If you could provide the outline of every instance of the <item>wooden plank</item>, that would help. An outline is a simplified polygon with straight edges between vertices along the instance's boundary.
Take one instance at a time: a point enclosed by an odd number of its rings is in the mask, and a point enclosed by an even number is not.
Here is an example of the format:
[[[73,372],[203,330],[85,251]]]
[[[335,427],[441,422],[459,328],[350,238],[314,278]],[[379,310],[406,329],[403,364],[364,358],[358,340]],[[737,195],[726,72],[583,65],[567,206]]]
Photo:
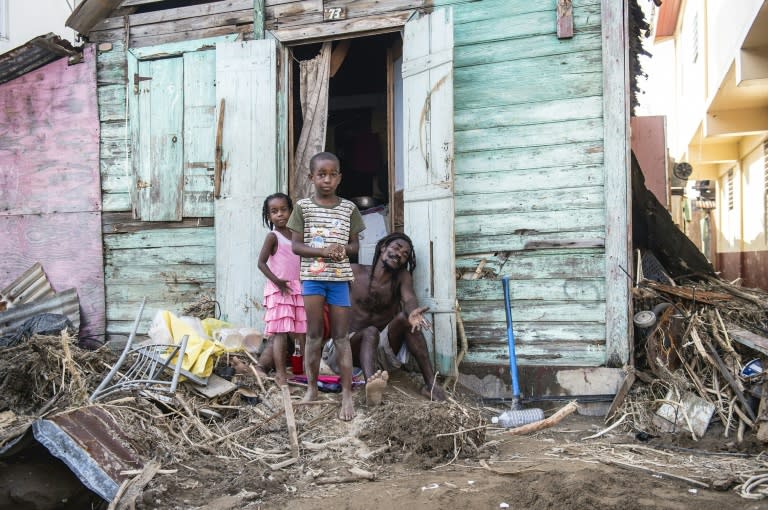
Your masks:
[[[483,0],[482,2],[468,3],[464,0],[435,0],[435,6],[454,5],[456,24],[459,29],[462,24],[500,17],[505,18],[514,18],[521,15],[536,12],[542,12],[550,15],[550,24],[552,17],[552,10],[555,5],[554,0],[542,2],[511,2],[507,0]],[[599,4],[600,0],[581,0],[577,3],[580,8],[588,5]]]
[[[726,329],[731,339],[739,343],[757,351],[764,355],[768,355],[768,338],[751,332],[733,323],[728,322],[726,325]]]
[[[131,40],[132,49],[138,50],[159,45],[172,44],[181,44],[196,40],[202,40],[218,38],[224,38],[228,40],[237,40],[252,31],[252,24],[243,24],[241,25],[227,25],[196,30],[190,30],[158,35],[150,35],[142,37],[136,37]]]
[[[212,264],[215,259],[216,251],[214,247],[210,246],[193,246],[186,247],[182,250],[177,247],[170,247],[146,248],[130,250],[116,250],[106,253],[105,262],[114,266],[121,265],[136,264],[138,260],[142,260],[142,264],[151,265],[178,264]]]
[[[104,235],[104,246],[109,250],[114,250],[173,247],[200,246],[215,247],[214,229],[211,227],[200,228],[159,229]]]
[[[527,232],[489,236],[480,236],[472,235],[460,236],[456,238],[456,257],[472,255],[508,251],[537,250],[542,245],[551,248],[567,249],[572,248],[604,248],[604,227],[576,232],[553,232],[549,233]]]
[[[606,305],[604,301],[584,302],[563,302],[519,301],[513,303],[513,320],[525,322],[561,322],[568,323],[574,321],[600,323],[604,321]],[[505,321],[505,316],[503,300],[491,301],[465,301],[461,302],[462,312],[462,318],[465,322],[465,326],[474,322],[497,322],[501,323]]]
[[[211,179],[214,165],[215,119],[215,50],[189,52],[184,54],[184,141],[184,174],[182,216],[187,217],[213,216],[213,184]]]
[[[180,56],[186,53],[191,52],[208,50],[214,48],[218,43],[229,42],[236,40],[236,34],[230,34],[211,37],[201,38],[197,38],[193,40],[184,40],[172,43],[165,44],[147,47],[131,48],[129,54],[140,60],[162,58],[166,58],[174,56]],[[129,79],[133,78],[129,72]]]
[[[575,275],[571,278],[563,278],[520,280],[514,280],[514,284],[510,291],[512,301],[519,300],[566,301],[570,300],[579,301],[597,301],[604,300],[605,294],[605,281],[601,278],[580,279]],[[457,296],[462,303],[466,300],[479,300],[502,296],[500,280],[485,279],[469,280],[459,279],[457,283]],[[516,272],[516,268],[512,265],[509,269]]]
[[[604,343],[605,333],[604,324],[588,322],[529,322],[514,320],[514,333],[523,343],[534,342],[554,342],[569,343],[588,342],[594,344]],[[484,322],[478,321],[465,324],[467,336],[472,339],[470,344],[474,347],[480,348],[484,346],[506,348],[507,338],[506,324],[502,322]]]
[[[120,212],[115,213],[106,213],[102,215],[103,231],[105,234],[110,233],[135,232],[157,229],[171,229],[201,227],[209,227],[213,226],[213,218],[186,218],[181,221],[167,222],[153,222],[149,223],[133,219],[130,213]]]
[[[265,0],[254,0],[253,5],[254,14],[253,15],[253,39],[263,39],[265,35],[265,20],[266,16],[265,9]]]
[[[346,38],[397,30],[404,25],[412,13],[408,11],[400,13],[376,15],[363,18],[352,18],[336,22],[323,22],[282,29],[278,28],[272,31],[273,35],[281,42],[310,41],[329,38]]]
[[[516,350],[516,356],[520,366],[562,366],[595,367],[601,366],[605,357],[605,348],[601,345],[595,345],[585,346],[581,344],[566,345],[553,342],[544,346],[521,345]],[[470,349],[464,359],[464,363],[489,364],[502,365],[506,363],[508,356],[504,347],[500,347],[496,349]]]
[[[513,65],[487,64],[455,69],[455,82],[457,98],[457,109],[489,107],[499,105],[536,102],[552,100],[564,97],[583,97],[601,95],[602,88],[600,67],[602,63],[600,51],[589,51],[555,57],[542,57],[519,61],[515,61]],[[492,80],[494,87],[482,87],[478,85]]]
[[[629,122],[629,83],[627,29],[627,1],[601,0],[601,23],[603,34],[603,90],[612,92],[604,95],[605,162],[606,226],[606,259],[607,291],[606,328],[607,332],[605,364],[609,367],[621,367],[628,361],[633,335],[631,316],[630,281],[625,274],[631,270],[631,204]]]
[[[110,85],[98,87],[97,94],[99,105],[99,117],[102,122],[115,121],[126,119],[126,90],[125,81],[121,84]]]
[[[457,143],[466,151],[494,150],[537,145],[542,145],[542,131],[547,133],[546,142],[555,145],[594,141],[601,141],[603,134],[603,122],[601,118],[551,122],[553,123],[541,124],[539,129],[533,129],[528,126],[508,126],[474,129],[456,132],[455,137]]]
[[[457,195],[470,195],[485,194],[490,190],[501,193],[525,190],[557,190],[561,188],[573,188],[598,186],[602,188],[604,177],[603,167],[599,165],[581,166],[574,165],[565,167],[531,168],[525,168],[511,167],[507,169],[495,169],[489,172],[461,173],[457,174],[455,187]],[[528,165],[537,163],[532,162]]]
[[[532,104],[530,103],[503,105],[497,107],[464,109],[455,112],[455,131],[461,131],[484,128],[489,128],[509,126],[528,126],[544,124],[555,122],[598,118],[602,119],[603,113],[601,96],[572,98],[568,97]]]
[[[565,39],[572,38],[574,34],[574,25],[572,0],[557,0],[557,35],[558,39]]]
[[[526,13],[515,16],[511,19],[503,16],[493,16],[473,22],[461,24],[457,27],[456,38],[456,45],[460,47],[464,45],[484,43],[513,38],[521,39],[541,35],[549,35],[556,41],[556,28],[554,22],[553,6],[544,11]],[[579,5],[574,14],[574,23],[580,30],[588,30],[600,26],[600,6],[596,4],[589,5]]]
[[[496,41],[474,43],[457,47],[455,64],[457,68],[483,64],[511,62],[533,58],[548,57],[553,58],[566,53],[580,52],[600,49],[600,31],[598,26],[586,32],[580,32],[578,37],[569,41],[560,41],[552,37],[552,34],[545,34],[526,37],[524,42],[519,39],[504,39]]]
[[[559,231],[563,232],[570,231],[575,232],[587,230],[593,230],[605,224],[605,211],[602,207],[595,209],[581,209],[576,215],[573,210],[547,211],[534,211],[506,216],[497,216],[493,222],[483,221],[482,217],[477,215],[456,217],[455,226],[457,237],[472,235],[493,235],[510,234],[520,231],[551,232]]]
[[[106,212],[111,212],[130,211],[131,209],[132,201],[129,193],[106,193],[102,195],[102,210]]]
[[[453,180],[453,86],[452,73],[453,26],[451,9],[443,9],[406,23],[403,47],[403,69],[413,68],[412,72],[403,76],[403,92],[405,155],[405,183],[404,194],[405,230],[413,240],[415,252],[420,253],[420,262],[414,274],[414,289],[421,303],[438,300],[453,305],[456,293],[454,273],[454,224],[450,219],[454,217]],[[440,374],[455,375],[456,339],[456,313],[450,305],[446,310],[431,314],[433,329],[427,340],[431,344],[435,368]],[[430,60],[431,66],[421,67],[413,64]]]
[[[255,264],[267,230],[262,223],[260,205],[266,197],[278,189],[277,148],[277,45],[275,40],[269,38],[261,40],[216,45],[217,103],[223,99],[226,105],[222,136],[225,170],[222,181],[221,196],[215,203],[216,227],[216,298],[228,320],[246,326],[260,328],[263,324],[263,312],[261,305],[264,279]]]
[[[145,25],[184,20],[189,18],[208,17],[213,18],[216,14],[247,11],[253,16],[253,0],[226,0],[170,9],[164,9],[142,13],[128,15],[128,25],[133,28]],[[124,26],[124,18],[121,16],[105,19],[94,27],[94,31],[118,29]]]
[[[561,187],[562,194],[558,196],[553,194],[551,190],[531,190],[507,191],[479,194],[455,194],[455,208],[457,216],[485,214],[497,215],[502,214],[511,214],[521,212],[567,210],[572,211],[586,209],[604,209],[604,191],[602,186],[586,186],[577,188]]]
[[[180,20],[173,20],[137,26],[132,26],[130,31],[132,39],[138,39],[149,36],[159,36],[169,34],[192,32],[220,27],[224,26],[229,27],[246,24],[252,24],[253,18],[253,10],[251,8],[246,10],[209,15],[202,17],[197,17]]]
[[[549,171],[550,168],[557,170],[568,165],[580,166],[603,165],[603,145],[601,141],[558,145],[543,145],[502,150],[469,152],[457,147],[456,160],[455,164],[457,176],[473,173],[501,171],[506,172],[514,170],[539,169]],[[594,177],[593,183],[603,182],[604,177]],[[537,188],[547,186],[542,181]]]
[[[456,266],[461,273],[474,270],[482,259],[487,259],[484,269],[497,277],[507,274],[514,280],[539,279],[547,279],[551,278],[562,279],[575,277],[589,279],[602,278],[604,269],[601,265],[604,261],[602,251],[594,249],[586,250],[554,250],[533,252],[513,253],[508,256],[493,256],[463,257],[456,260]]]
[[[215,284],[215,268],[213,264],[205,265],[172,264],[161,266],[131,265],[123,266],[105,266],[105,281],[108,286],[114,283],[139,283],[149,281],[179,283],[200,283]]]

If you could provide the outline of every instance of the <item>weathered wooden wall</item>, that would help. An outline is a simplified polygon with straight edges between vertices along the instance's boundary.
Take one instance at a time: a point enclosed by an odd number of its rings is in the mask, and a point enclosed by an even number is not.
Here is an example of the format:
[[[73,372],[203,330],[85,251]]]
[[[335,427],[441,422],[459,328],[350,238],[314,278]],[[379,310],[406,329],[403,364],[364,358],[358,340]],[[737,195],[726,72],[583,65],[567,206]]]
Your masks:
[[[215,287],[215,254],[213,220],[212,153],[207,160],[211,163],[204,168],[186,164],[183,181],[184,217],[181,221],[142,221],[133,218],[131,192],[137,181],[132,169],[126,95],[127,91],[127,57],[124,43],[117,37],[111,42],[99,45],[97,73],[101,137],[100,165],[104,214],[102,224],[104,244],[107,331],[108,337],[125,336],[129,331],[143,297],[147,296],[147,303],[139,331],[144,333],[155,312],[159,309],[178,311],[204,294],[213,296]],[[208,147],[213,150],[212,137],[187,128],[184,141],[185,147]],[[206,144],[195,144],[194,136],[204,136]],[[212,106],[208,115],[213,119]]]
[[[70,67],[65,57],[0,86],[0,226],[0,286],[10,283],[36,262],[40,262],[56,291],[76,288],[81,306],[81,335],[102,342],[104,338],[104,288],[101,235],[101,207],[98,166],[99,127],[96,103],[96,68],[94,50],[85,49],[83,62]]]
[[[458,281],[457,292],[469,342],[465,363],[507,365],[507,341],[501,275],[511,276],[512,307],[518,360],[521,365],[599,366],[605,363],[606,324],[604,165],[600,0],[574,2],[574,38],[559,40],[556,34],[556,1],[485,0],[473,2],[435,1],[436,6],[453,5],[455,20],[455,172],[457,265],[461,271],[472,271],[486,258],[487,279]]]

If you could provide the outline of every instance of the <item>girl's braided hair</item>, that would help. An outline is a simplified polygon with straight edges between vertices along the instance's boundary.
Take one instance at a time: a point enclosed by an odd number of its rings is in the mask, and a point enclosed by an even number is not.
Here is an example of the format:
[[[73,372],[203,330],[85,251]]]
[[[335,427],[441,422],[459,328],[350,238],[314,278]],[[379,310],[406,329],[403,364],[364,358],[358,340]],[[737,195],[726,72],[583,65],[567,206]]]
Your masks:
[[[293,210],[293,204],[291,198],[287,195],[283,193],[279,192],[273,194],[266,197],[263,203],[262,214],[263,223],[271,230],[275,227],[269,218],[269,202],[273,199],[280,198],[286,201],[288,206],[291,211]]]

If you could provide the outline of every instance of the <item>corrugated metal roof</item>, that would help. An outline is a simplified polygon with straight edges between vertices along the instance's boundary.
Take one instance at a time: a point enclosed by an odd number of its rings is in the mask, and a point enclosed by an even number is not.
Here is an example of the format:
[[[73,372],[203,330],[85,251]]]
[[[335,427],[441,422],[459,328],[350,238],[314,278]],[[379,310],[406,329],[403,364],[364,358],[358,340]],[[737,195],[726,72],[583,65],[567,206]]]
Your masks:
[[[4,289],[0,290],[0,312],[21,304],[45,298],[52,297],[55,293],[40,263],[36,263],[18,278]]]
[[[49,298],[42,299],[34,302],[22,304],[0,313],[0,338],[15,331],[27,320],[38,314],[45,313],[52,313],[64,315],[70,320],[75,328],[79,330],[80,321],[79,302],[76,289],[68,289]]]
[[[76,49],[66,40],[51,33],[37,37],[22,45],[0,55],[0,84],[10,81],[60,58],[66,56],[71,56],[81,55],[80,50]]]
[[[142,463],[136,452],[128,446],[129,441],[111,415],[98,406],[91,406],[60,414],[46,419],[36,421],[32,427],[35,438],[48,449],[50,453],[63,461],[84,485],[108,501],[113,500],[122,481],[130,476],[119,474],[123,471],[140,468]]]

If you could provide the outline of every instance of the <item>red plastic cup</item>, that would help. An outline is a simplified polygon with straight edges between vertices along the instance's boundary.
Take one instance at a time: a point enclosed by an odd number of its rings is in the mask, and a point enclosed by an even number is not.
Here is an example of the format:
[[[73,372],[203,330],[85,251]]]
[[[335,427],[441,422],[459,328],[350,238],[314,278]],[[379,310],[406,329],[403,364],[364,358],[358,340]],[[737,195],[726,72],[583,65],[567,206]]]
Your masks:
[[[303,359],[303,355],[291,355],[291,367],[293,375],[300,375],[304,374]]]

